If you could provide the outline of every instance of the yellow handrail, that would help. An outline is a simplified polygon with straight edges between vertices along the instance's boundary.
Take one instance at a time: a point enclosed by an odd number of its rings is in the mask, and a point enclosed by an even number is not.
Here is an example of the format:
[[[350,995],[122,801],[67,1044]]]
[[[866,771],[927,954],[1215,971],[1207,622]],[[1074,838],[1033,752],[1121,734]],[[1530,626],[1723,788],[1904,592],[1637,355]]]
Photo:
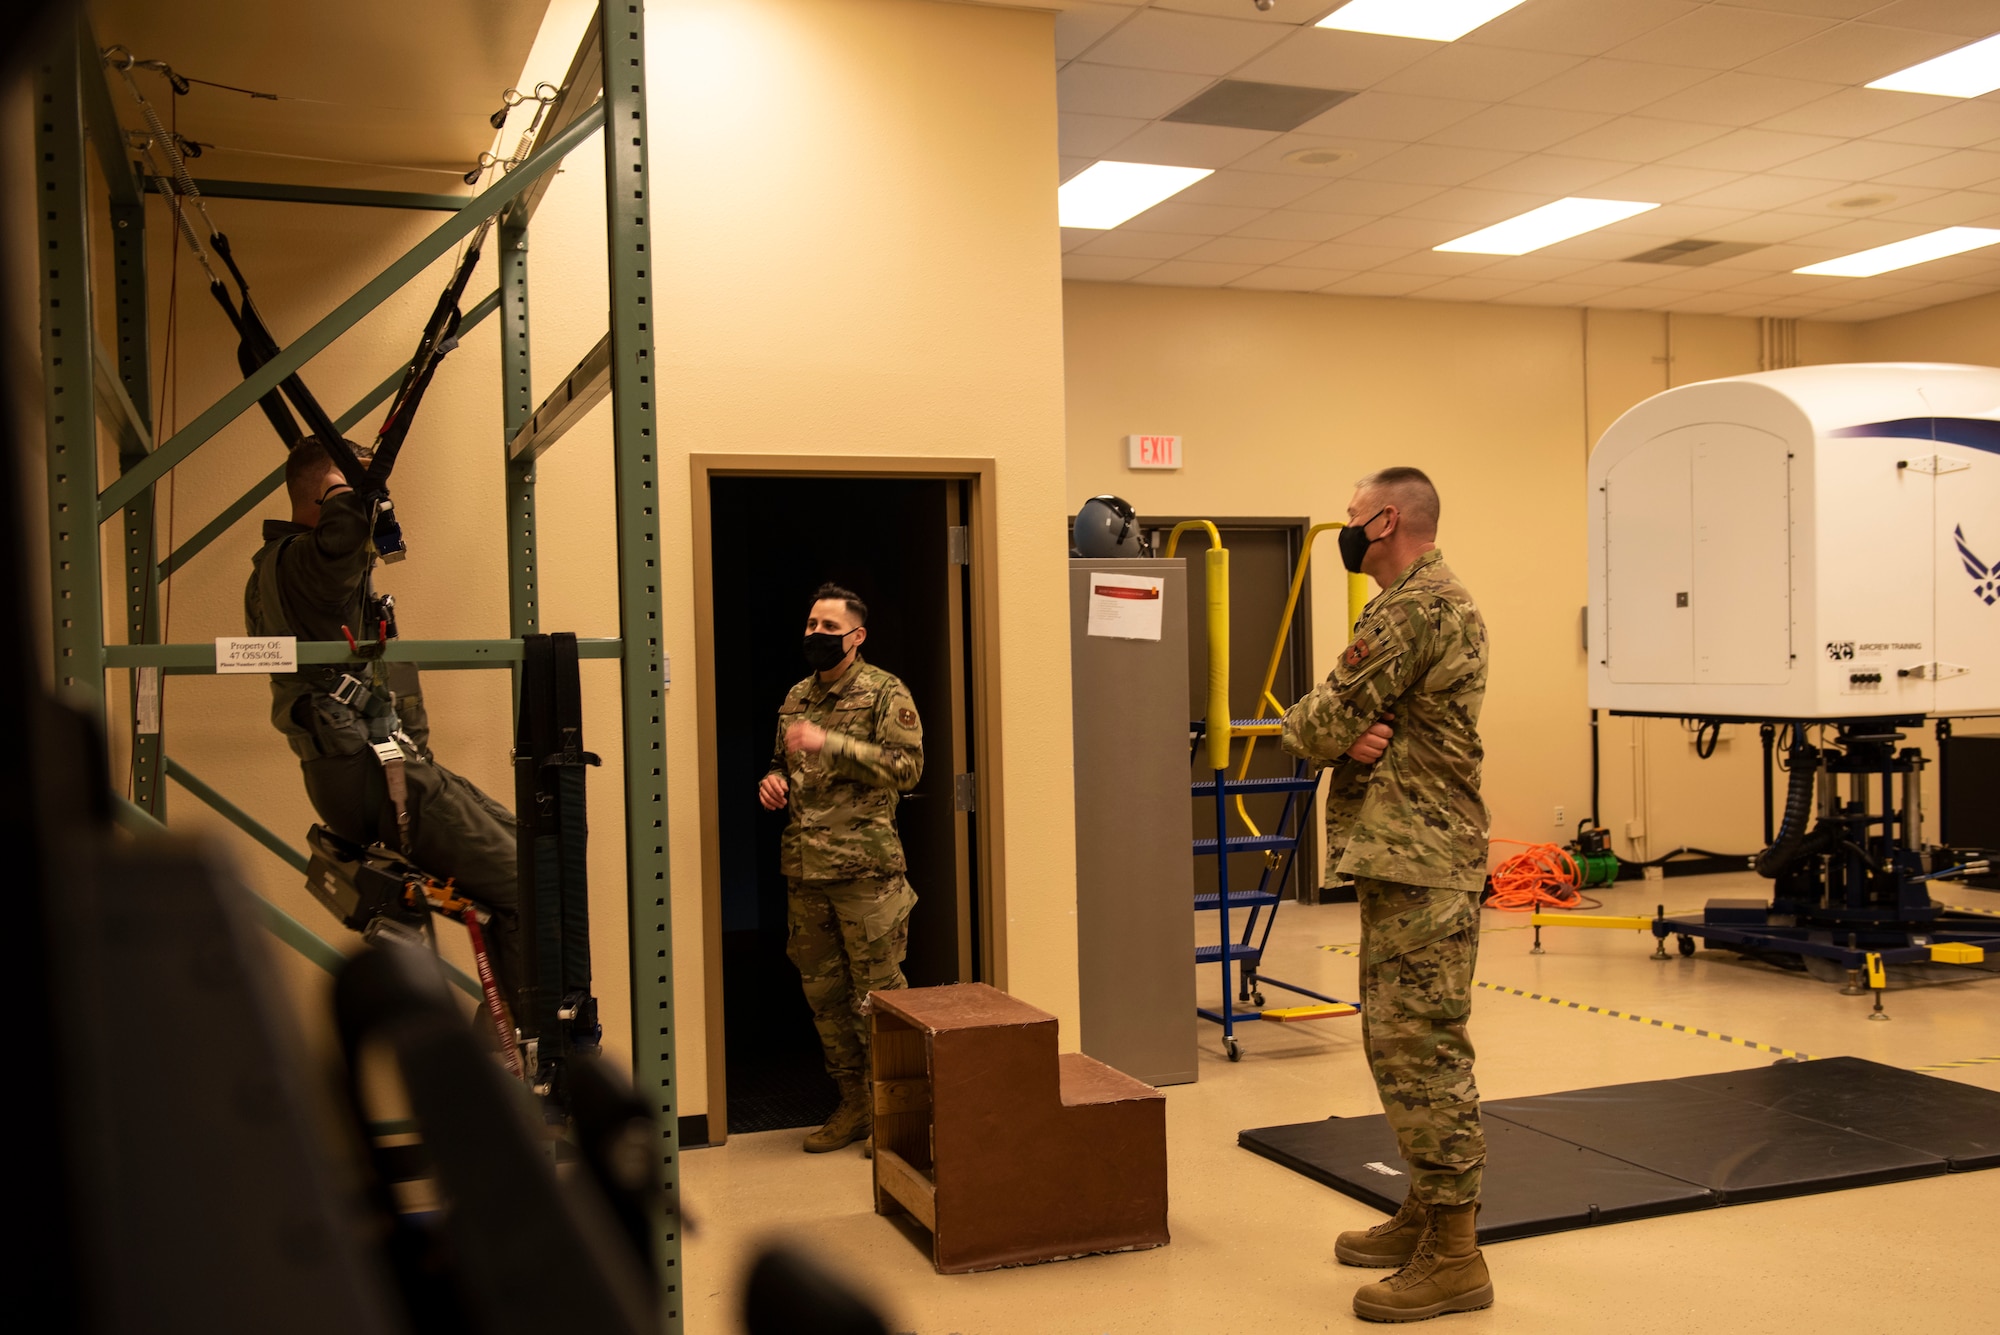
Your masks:
[[[1300,556],[1279,623],[1273,650],[1262,685],[1256,718],[1263,719],[1267,708],[1280,717],[1286,707],[1274,697],[1272,690],[1311,558],[1314,538],[1323,532],[1345,528],[1344,522],[1327,522],[1310,527],[1305,535]],[[1347,577],[1347,631],[1351,635],[1366,601],[1366,576],[1350,573]],[[1258,735],[1251,734],[1246,737],[1246,747],[1237,776],[1239,780],[1247,777]],[[1243,795],[1237,794],[1237,812],[1253,836],[1261,834],[1245,808]]]
[[[1209,662],[1208,702],[1205,743],[1211,770],[1222,771],[1228,767],[1232,731],[1229,704],[1229,663],[1228,640],[1229,600],[1228,553],[1214,524],[1206,520],[1191,520],[1176,524],[1170,533],[1165,555],[1173,559],[1181,533],[1198,528],[1205,530],[1212,545],[1206,554],[1205,573]],[[1226,836],[1226,831],[1218,831],[1218,837]]]

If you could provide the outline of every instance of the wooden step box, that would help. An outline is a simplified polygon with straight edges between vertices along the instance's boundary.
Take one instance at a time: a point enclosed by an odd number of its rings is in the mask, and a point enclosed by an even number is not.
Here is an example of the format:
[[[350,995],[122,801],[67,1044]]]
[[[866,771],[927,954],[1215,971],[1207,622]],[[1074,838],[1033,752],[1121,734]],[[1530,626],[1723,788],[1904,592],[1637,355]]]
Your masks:
[[[886,1215],[905,1209],[931,1232],[935,1268],[941,1273],[960,1273],[1165,1245],[1168,1241],[1164,1098],[1157,1090],[1083,1054],[1057,1054],[1057,1018],[983,983],[877,992],[871,996],[876,1211]]]

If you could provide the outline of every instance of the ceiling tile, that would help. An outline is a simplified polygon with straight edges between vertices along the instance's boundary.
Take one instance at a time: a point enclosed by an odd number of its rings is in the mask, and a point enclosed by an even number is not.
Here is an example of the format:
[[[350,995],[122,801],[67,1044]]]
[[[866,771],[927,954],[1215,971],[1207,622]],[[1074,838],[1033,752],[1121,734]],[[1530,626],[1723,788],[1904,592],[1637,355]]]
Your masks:
[[[1483,109],[1481,103],[1459,99],[1446,99],[1367,91],[1334,107],[1298,128],[1300,132],[1337,138],[1349,135],[1370,139],[1409,142],[1420,140]]]
[[[1325,88],[1366,89],[1437,50],[1437,43],[1411,39],[1352,33],[1309,27],[1294,32],[1280,43],[1232,72],[1234,77]]]
[[[1478,226],[1495,223],[1549,203],[1546,194],[1457,188],[1440,192],[1399,210],[1404,216]]]
[[[1743,298],[1740,294],[1714,292],[1680,296],[1664,303],[1662,308],[1676,313],[1695,314],[1722,313],[1743,305]]]
[[[1835,19],[1850,19],[1857,18],[1882,7],[1886,0],[1727,0],[1733,7],[1774,12],[1816,16]]]
[[[2000,138],[2000,102],[1981,98],[1952,105],[1875,133],[1875,137],[1890,141],[1958,148],[1979,146]],[[1934,107],[1939,99],[1925,98]]]
[[[1322,187],[1310,178],[1293,175],[1235,170],[1219,170],[1183,191],[1175,198],[1186,203],[1233,205],[1271,209],[1281,208]]]
[[[1842,145],[1843,140],[1820,135],[1788,134],[1756,129],[1740,129],[1662,159],[1668,165],[1702,167],[1745,172],[1757,172]]]
[[[1505,304],[1512,305],[1584,307],[1611,290],[1605,286],[1560,282],[1537,284],[1509,296]]]
[[[1964,45],[1963,40],[1950,36],[1868,23],[1850,22],[1827,30],[1741,67],[1745,72],[1808,79],[1828,80],[1843,84],[1863,84]]]
[[[1683,239],[1669,234],[1653,234],[1623,231],[1606,228],[1559,242],[1536,253],[1557,259],[1591,259],[1601,262],[1621,262],[1631,256]],[[1646,274],[1652,272],[1653,266],[1638,266],[1633,274],[1617,280],[1618,287],[1644,280]]]
[[[1838,91],[1839,85],[1800,78],[1780,78],[1730,71],[1646,105],[1645,111],[1649,116],[1739,126],[1753,125]]]
[[[1331,240],[1371,220],[1370,216],[1329,212],[1308,213],[1294,210],[1275,209],[1233,231],[1232,235],[1279,240],[1296,240],[1318,242]]]
[[[2000,221],[2000,194],[1968,191],[1955,191],[1910,204],[1884,210],[1879,216],[1888,219],[1938,226],[1967,225],[1991,226]]]
[[[1831,149],[1804,157],[1771,169],[1775,173],[1781,175],[1864,181],[1941,156],[1946,151],[1928,146],[1897,144],[1871,140],[1856,140]]]
[[[1208,76],[1140,70],[1076,61],[1062,68],[1057,75],[1058,100],[1061,111],[1095,115],[1158,118],[1177,107],[1212,82]]]
[[[1276,137],[1272,132],[1156,121],[1128,137],[1117,145],[1119,160],[1177,166],[1218,168],[1232,163]]]
[[[1350,179],[1329,184],[1294,203],[1296,209],[1374,216],[1397,212],[1440,193],[1440,188],[1435,186]]]
[[[1724,186],[1685,197],[1682,202],[1695,205],[1721,208],[1778,209],[1842,188],[1839,182],[1767,176],[1751,176]]]
[[[1416,143],[1367,165],[1355,173],[1357,178],[1416,184],[1447,186],[1461,184],[1518,160],[1522,155],[1486,150]]]
[[[1594,195],[1602,198],[1665,203],[1682,200],[1692,195],[1717,188],[1738,179],[1736,174],[1708,169],[1651,165],[1639,167],[1593,186]]]
[[[1446,44],[1414,64],[1381,81],[1378,91],[1490,101],[1502,101],[1550,79],[1579,64],[1579,57],[1489,47],[1467,40]]]
[[[1624,116],[1558,145],[1562,155],[1604,159],[1635,165],[1649,163],[1730,134],[1726,126],[1637,116]]]
[[[1713,229],[1741,221],[1753,215],[1748,210],[1715,208],[1678,203],[1665,205],[1629,220],[1630,225],[1639,226],[1649,233],[1666,233],[1688,238],[1709,238]]]
[[[1149,259],[1155,261],[1173,258],[1187,252],[1208,239],[1204,236],[1161,232],[1131,232],[1121,228],[1100,233],[1096,239],[1086,244],[1075,253],[1085,255]]]
[[[1673,20],[1611,50],[1608,54],[1616,58],[1727,70],[1791,46],[1828,29],[1835,21],[1814,17],[1709,5]]]
[[[1590,304],[1595,309],[1630,309],[1645,310],[1658,309],[1668,301],[1702,295],[1694,293],[1670,292],[1643,287],[1636,287],[1608,292],[1596,298]]]
[[[1991,0],[1897,0],[1871,12],[1868,17],[1871,22],[1974,38],[1987,36],[2000,28],[2000,19]]]
[[[1332,271],[1273,265],[1256,271],[1232,282],[1229,286],[1240,289],[1311,292],[1318,291],[1334,278]],[[1340,277],[1350,276],[1343,273]]]
[[[1825,247],[1841,255],[1905,240],[1923,233],[1925,229],[1920,225],[1890,220],[1869,218],[1843,221],[1819,232],[1809,234],[1796,239],[1797,245]]]
[[[1509,99],[1523,105],[1614,114],[1630,112],[1690,87],[1710,76],[1703,70],[1602,58],[1589,60]]]
[[[1414,291],[1410,295],[1416,299],[1479,302],[1497,300],[1519,291],[1527,285],[1521,282],[1493,279],[1481,276],[1466,276],[1446,279],[1431,286]]]
[[[1289,261],[1293,266],[1358,271],[1364,271],[1395,260],[1408,253],[1407,248],[1353,245],[1342,241],[1334,241],[1317,246],[1292,256]]]
[[[1515,257],[1506,257],[1480,271],[1482,275],[1499,278],[1509,278],[1538,283],[1563,280],[1595,265],[1592,261],[1549,258],[1538,255],[1527,255]]]
[[[1148,8],[1132,17],[1090,49],[1090,60],[1095,63],[1188,73],[1223,75],[1289,36],[1282,26]]]
[[[1283,134],[1232,164],[1236,169],[1280,173],[1328,181],[1340,179],[1367,164],[1400,150],[1403,146],[1400,142],[1293,133]],[[1286,155],[1302,149],[1338,149],[1353,154],[1352,159],[1330,164],[1303,164],[1286,160]]]
[[[1225,17],[1240,17],[1250,21],[1296,26],[1315,22],[1330,9],[1330,0],[1275,0],[1270,10],[1259,10],[1238,0],[1153,0],[1154,7],[1158,9]],[[1124,0],[1125,3],[1145,3],[1145,0]]]
[[[1961,150],[1876,178],[1892,184],[1906,184],[1954,189],[1976,189],[2000,180],[2000,153],[1972,150]]]
[[[1143,231],[1176,232],[1214,236],[1227,233],[1261,215],[1265,210],[1254,208],[1184,203],[1171,199],[1139,214],[1120,226],[1124,229]]]
[[[1113,146],[1152,122],[1136,118],[1098,116],[1059,112],[1058,117],[1058,148],[1060,154],[1093,158],[1105,157]]]
[[[1064,182],[1094,164],[1097,159],[1090,157],[1058,155],[1058,183]]]
[[[1055,15],[1055,53],[1058,61],[1068,61],[1085,53],[1090,45],[1102,38],[1120,23],[1133,16],[1136,11],[1130,6],[1098,3],[1078,3]]]
[[[1828,299],[1828,288],[1838,281],[1822,276],[1782,273],[1769,275],[1745,282],[1733,290],[1739,293],[1770,296],[1818,297]]]
[[[1155,265],[1155,260],[1094,255],[1069,254],[1063,257],[1061,266],[1062,278],[1083,281],[1125,281]]]
[[[1787,273],[1791,270],[1833,257],[1836,252],[1823,247],[1784,243],[1719,261],[1715,267],[1741,271],[1747,280],[1767,275]]]
[[[1393,260],[1385,262],[1380,271],[1414,275],[1428,275],[1433,282],[1442,277],[1458,276],[1474,272],[1483,272],[1491,268],[1496,258],[1492,256],[1450,252],[1440,252],[1426,249],[1411,252]]]
[[[1100,229],[1068,228],[1059,228],[1062,250],[1066,252],[1077,248],[1106,234]]]
[[[1722,270],[1715,266],[1698,266],[1694,267],[1661,265],[1651,267],[1662,270],[1658,278],[1643,285],[1662,286],[1689,292],[1707,292],[1733,288],[1745,281],[1746,275],[1741,271]]]
[[[1705,239],[1751,242],[1766,244],[1790,241],[1823,229],[1825,224],[1821,216],[1778,212],[1757,213],[1738,222],[1712,227],[1704,233]]]
[[[1596,159],[1549,154],[1539,154],[1526,157],[1473,179],[1469,184],[1480,188],[1533,191],[1553,196],[1561,196],[1581,192],[1627,169],[1628,164]]]
[[[1148,284],[1219,287],[1248,274],[1260,266],[1252,264],[1237,264],[1183,260],[1171,260],[1146,271],[1135,280]]]
[[[1848,88],[1759,123],[1758,128],[1802,133],[1854,137],[1885,131],[1936,111],[1940,100],[1926,95],[1865,88]]]
[[[1277,263],[1309,247],[1311,243],[1253,238],[1238,235],[1211,239],[1180,257],[1191,260],[1263,265]]]
[[[1700,8],[1683,0],[1619,0],[1618,4],[1603,0],[1536,0],[1501,15],[1475,31],[1480,44],[1577,55],[1597,55]]]
[[[1428,142],[1458,146],[1536,152],[1603,125],[1608,118],[1602,114],[1510,105],[1492,105],[1430,136]]]
[[[1572,282],[1610,287],[1616,290],[1622,290],[1642,284],[1659,276],[1659,266],[1612,262],[1597,265],[1572,275]]]
[[[1467,234],[1472,228],[1463,223],[1441,220],[1396,216],[1374,220],[1342,235],[1344,243],[1428,249]]]
[[[1412,291],[1432,284],[1436,280],[1429,276],[1363,272],[1331,283],[1321,290],[1330,293],[1371,296],[1404,296]]]
[[[1926,200],[1944,192],[1935,188],[1863,183],[1844,185],[1831,191],[1802,199],[1786,206],[1787,211],[1795,213],[1817,213],[1842,219],[1871,216]]]

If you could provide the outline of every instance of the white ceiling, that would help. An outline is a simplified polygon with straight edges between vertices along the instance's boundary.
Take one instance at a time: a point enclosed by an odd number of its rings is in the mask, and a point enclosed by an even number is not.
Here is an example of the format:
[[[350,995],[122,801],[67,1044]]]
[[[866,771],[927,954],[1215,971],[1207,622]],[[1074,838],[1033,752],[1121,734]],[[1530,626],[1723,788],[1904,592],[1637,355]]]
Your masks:
[[[1062,179],[1103,158],[1217,169],[1191,188],[1110,231],[1064,230],[1064,274],[1077,279],[1845,320],[1870,319],[2000,290],[2000,246],[1864,280],[1794,275],[1797,267],[1951,225],[2000,226],[2000,93],[1967,100],[1870,90],[1860,85],[2000,30],[2000,0],[1531,0],[1452,44],[1314,29],[1334,0],[1279,0],[1268,14],[1243,0],[1041,0],[1056,16]],[[1569,194],[1661,203],[1664,207],[1520,258],[1434,253],[1433,245]],[[1159,118],[1223,77],[1359,91],[1357,95],[1287,134],[1164,122]],[[1620,263],[1625,257],[1687,238],[1766,243],[1766,248],[1699,267]],[[1297,167],[1283,155],[1307,145],[1353,149],[1353,158],[1330,168]]]

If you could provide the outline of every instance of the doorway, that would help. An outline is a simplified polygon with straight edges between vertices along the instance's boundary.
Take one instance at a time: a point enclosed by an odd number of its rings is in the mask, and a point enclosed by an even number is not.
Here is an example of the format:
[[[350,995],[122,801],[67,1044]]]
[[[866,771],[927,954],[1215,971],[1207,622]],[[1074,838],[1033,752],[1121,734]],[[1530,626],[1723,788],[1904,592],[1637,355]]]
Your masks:
[[[1309,522],[1303,519],[1215,519],[1230,561],[1230,709],[1233,719],[1246,719],[1256,715],[1260,691]],[[1204,550],[1208,542],[1202,533],[1184,533],[1177,554],[1186,557],[1191,721],[1205,715],[1208,660]],[[1287,706],[1312,688],[1309,571],[1292,617],[1271,692]],[[1273,738],[1254,738],[1249,778],[1289,777],[1296,763]],[[1309,821],[1285,896],[1299,897],[1302,876],[1317,879],[1319,827]],[[1230,885],[1239,892],[1255,887],[1265,867],[1264,853],[1230,853]],[[1260,831],[1274,830],[1284,807],[1284,794],[1260,794],[1243,798],[1243,805]],[[1175,518],[1140,518],[1155,552],[1163,553]],[[1195,893],[1212,894],[1217,889],[1214,859],[1196,858]],[[1213,803],[1195,804],[1195,838],[1215,838]],[[1231,775],[1236,774],[1247,739],[1234,748]],[[1317,884],[1303,887],[1308,901],[1316,894]],[[1192,778],[1205,782],[1211,774],[1197,771]],[[1195,756],[1195,771],[1206,762]]]
[[[870,606],[863,658],[904,680],[923,720],[925,763],[917,787],[900,799],[896,817],[911,884],[918,892],[904,971],[912,987],[978,980],[987,949],[974,748],[979,733],[972,552],[973,481],[954,477],[806,476],[704,469],[698,462],[695,497],[701,587],[704,859],[710,1091],[707,1135],[819,1126],[838,1102],[794,967],[785,954],[787,885],[778,865],[785,812],[764,812],[752,794],[772,761],[778,705],[808,671],[799,653],[803,624],[814,590],[827,581],[852,589]]]

